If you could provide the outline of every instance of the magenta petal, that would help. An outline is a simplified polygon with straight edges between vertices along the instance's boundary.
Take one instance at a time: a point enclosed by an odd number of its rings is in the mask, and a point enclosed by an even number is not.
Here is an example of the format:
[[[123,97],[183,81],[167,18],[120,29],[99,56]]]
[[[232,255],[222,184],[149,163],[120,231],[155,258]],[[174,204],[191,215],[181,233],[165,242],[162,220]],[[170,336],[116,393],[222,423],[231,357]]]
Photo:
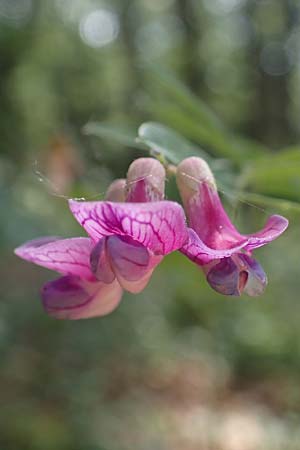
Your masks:
[[[198,183],[198,191],[192,191],[192,195],[187,197],[183,196],[184,205],[189,221],[189,226],[194,229],[200,238],[209,248],[221,250],[234,248],[247,239],[238,232],[231,222],[222,204],[215,186],[204,181]]]
[[[204,265],[214,260],[229,257],[244,247],[247,242],[247,239],[241,240],[235,247],[224,249],[217,250],[210,248],[206,245],[204,243],[193,229],[188,228],[189,241],[179,250],[194,262],[200,265]]]
[[[245,247],[245,250],[251,251],[256,248],[260,247],[272,241],[281,235],[285,231],[288,226],[288,220],[282,216],[278,215],[273,215],[269,217],[267,222],[264,228],[260,231],[256,233],[247,236],[249,239],[249,241]]]
[[[89,260],[92,247],[92,241],[88,238],[78,238],[62,239],[54,237],[52,238],[47,237],[45,238],[41,238],[30,241],[15,249],[15,254],[24,259],[39,265],[56,271],[63,274],[68,274],[77,275],[83,278],[88,279],[93,278],[90,268],[90,262]]]
[[[43,287],[42,294],[43,305],[48,314],[58,319],[80,319],[101,316],[108,314],[118,306],[122,296],[122,289],[117,281],[111,284],[104,284],[100,282],[83,282],[79,277],[73,276],[65,276],[56,280],[49,282]]]
[[[184,214],[180,205],[174,202],[166,201],[143,203],[123,203],[101,202],[85,202],[69,201],[70,208],[75,217],[88,233],[95,242],[105,236],[117,235],[128,236],[146,247],[156,254],[164,255],[180,248],[184,243],[187,238],[187,233]]]
[[[115,279],[115,275],[113,271],[111,266],[110,261],[107,250],[107,238],[102,238],[95,246],[92,251],[90,257],[90,261],[91,269],[97,279],[105,283],[111,283]]]

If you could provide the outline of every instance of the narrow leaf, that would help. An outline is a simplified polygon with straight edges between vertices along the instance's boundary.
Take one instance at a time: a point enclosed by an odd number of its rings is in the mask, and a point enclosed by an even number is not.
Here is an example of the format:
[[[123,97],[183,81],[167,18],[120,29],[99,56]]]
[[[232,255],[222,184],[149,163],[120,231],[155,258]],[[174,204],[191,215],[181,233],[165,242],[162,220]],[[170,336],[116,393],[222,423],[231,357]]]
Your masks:
[[[142,150],[148,149],[141,141],[136,139],[136,134],[135,130],[131,130],[127,128],[114,125],[114,124],[95,122],[89,122],[83,129],[84,134],[96,136],[107,140],[111,140],[124,146],[136,148]]]
[[[179,163],[183,159],[190,156],[200,156],[210,161],[210,157],[201,149],[191,143],[172,129],[165,126],[159,123],[153,122],[146,122],[139,127],[138,132],[139,139],[151,149],[155,153],[163,155],[166,159],[175,164]]]

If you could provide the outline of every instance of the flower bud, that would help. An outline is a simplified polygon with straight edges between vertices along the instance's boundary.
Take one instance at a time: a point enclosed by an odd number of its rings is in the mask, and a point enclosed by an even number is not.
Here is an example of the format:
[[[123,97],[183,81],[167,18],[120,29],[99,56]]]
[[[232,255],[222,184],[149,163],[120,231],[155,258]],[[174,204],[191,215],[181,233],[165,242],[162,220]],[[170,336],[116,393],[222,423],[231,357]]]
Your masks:
[[[186,205],[192,197],[196,194],[198,194],[202,184],[204,183],[213,188],[217,191],[216,183],[213,175],[206,161],[201,158],[197,157],[190,157],[185,159],[178,165],[177,170],[176,179],[177,185],[179,190],[184,204]]]
[[[137,158],[130,166],[128,170],[126,184],[126,188],[127,192],[126,199],[127,202],[146,202],[163,200],[164,194],[166,172],[162,164],[157,160],[153,158]]]
[[[118,202],[124,202],[126,199],[126,180],[124,179],[115,179],[110,185],[107,190],[105,198],[107,201]]]

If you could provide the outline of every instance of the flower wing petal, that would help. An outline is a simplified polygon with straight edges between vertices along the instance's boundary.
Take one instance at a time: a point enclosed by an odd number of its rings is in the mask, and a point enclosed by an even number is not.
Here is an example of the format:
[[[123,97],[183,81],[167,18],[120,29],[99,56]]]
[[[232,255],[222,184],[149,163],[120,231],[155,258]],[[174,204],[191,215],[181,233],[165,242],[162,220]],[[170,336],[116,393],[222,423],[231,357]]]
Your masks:
[[[288,226],[288,221],[285,217],[278,215],[273,215],[268,218],[267,222],[262,230],[256,233],[246,236],[250,239],[248,243],[245,247],[245,250],[251,251],[256,248],[260,247],[267,244],[275,239],[281,235],[285,231]]]
[[[39,265],[66,275],[67,274],[77,275],[83,278],[88,279],[94,278],[90,269],[90,264],[89,260],[92,247],[92,241],[88,238],[75,238],[63,239],[55,237],[46,237],[33,240],[26,243],[15,249],[15,254],[21,258]]]
[[[65,276],[45,284],[42,291],[42,299],[44,308],[48,314],[58,319],[71,319],[73,320],[106,315],[113,311],[118,305],[122,296],[122,289],[117,281],[110,284],[105,284],[101,282],[90,282],[84,281],[75,276]]]
[[[123,203],[101,202],[80,202],[71,200],[69,203],[71,211],[75,217],[91,237],[96,242],[103,237],[112,235],[129,236],[156,254],[164,255],[180,248],[184,243],[187,238],[187,233],[184,213],[182,208],[179,204],[169,201],[165,201],[142,203]]]

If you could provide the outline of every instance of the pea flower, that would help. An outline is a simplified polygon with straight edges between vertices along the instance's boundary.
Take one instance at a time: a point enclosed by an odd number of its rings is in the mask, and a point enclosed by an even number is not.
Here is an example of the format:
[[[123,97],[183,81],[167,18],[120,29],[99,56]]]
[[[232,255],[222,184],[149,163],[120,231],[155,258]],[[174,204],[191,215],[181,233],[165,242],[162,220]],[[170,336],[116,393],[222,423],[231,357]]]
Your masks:
[[[269,217],[263,229],[255,234],[243,235],[239,233],[231,222],[225,211],[219,198],[215,181],[212,172],[205,161],[197,157],[191,157],[182,161],[177,168],[177,183],[189,222],[189,240],[180,251],[197,264],[201,266],[211,287],[221,294],[239,296],[243,291],[250,296],[258,296],[263,292],[267,282],[266,274],[260,264],[251,256],[253,250],[267,244],[275,239],[284,232],[288,225],[288,219],[275,214]]]
[[[69,200],[70,208],[75,217],[88,233],[90,237],[83,237],[64,239],[53,237],[40,238],[26,243],[15,250],[16,255],[28,261],[59,272],[63,276],[45,284],[41,294],[44,307],[47,313],[59,319],[78,319],[106,315],[116,308],[121,300],[123,289],[135,293],[140,292],[147,284],[155,267],[159,264],[165,255],[180,248],[187,239],[187,232],[184,213],[180,205],[174,202],[163,200],[164,194],[165,170],[159,162],[152,158],[139,158],[131,164],[126,179],[115,180],[109,188],[105,201],[92,202]]]

